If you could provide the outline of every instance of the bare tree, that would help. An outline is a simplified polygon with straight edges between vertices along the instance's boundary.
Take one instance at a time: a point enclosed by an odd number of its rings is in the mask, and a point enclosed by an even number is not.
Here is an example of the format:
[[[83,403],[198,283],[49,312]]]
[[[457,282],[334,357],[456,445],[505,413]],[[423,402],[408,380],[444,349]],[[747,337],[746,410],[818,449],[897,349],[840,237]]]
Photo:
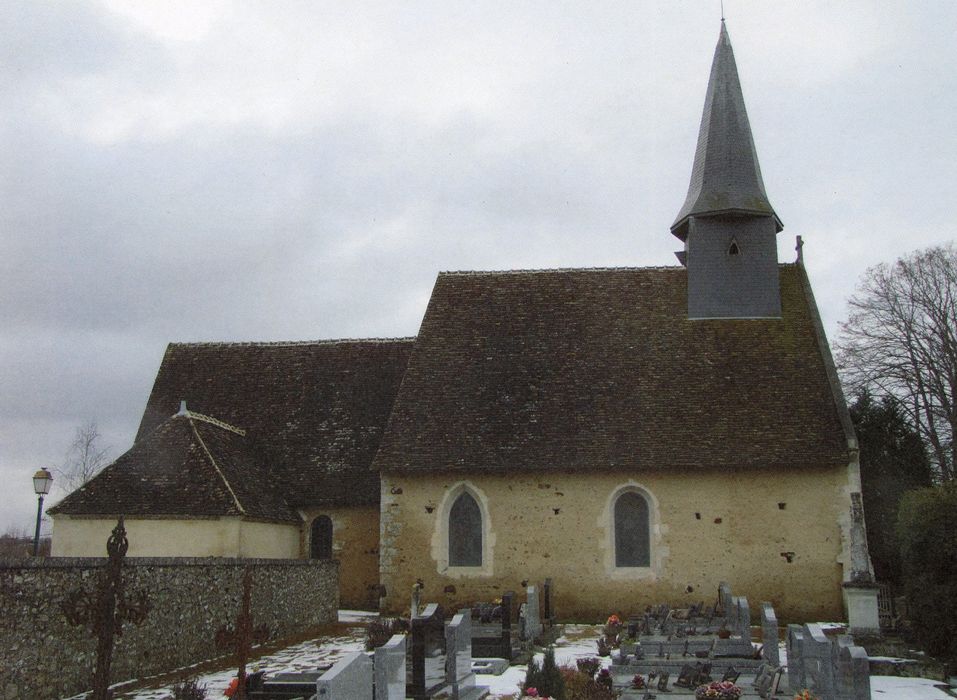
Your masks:
[[[74,437],[63,464],[54,470],[59,477],[59,486],[65,493],[69,493],[84,485],[109,463],[110,446],[102,447],[97,425],[94,420],[90,420],[76,428]]]
[[[845,382],[852,391],[866,390],[877,396],[887,396],[897,402],[926,445],[929,457],[942,481],[954,480],[957,455],[954,434],[957,427],[957,252],[953,245],[926,249],[901,258],[892,265],[882,264],[867,270],[849,304],[851,312],[841,331],[836,347],[839,367]]]

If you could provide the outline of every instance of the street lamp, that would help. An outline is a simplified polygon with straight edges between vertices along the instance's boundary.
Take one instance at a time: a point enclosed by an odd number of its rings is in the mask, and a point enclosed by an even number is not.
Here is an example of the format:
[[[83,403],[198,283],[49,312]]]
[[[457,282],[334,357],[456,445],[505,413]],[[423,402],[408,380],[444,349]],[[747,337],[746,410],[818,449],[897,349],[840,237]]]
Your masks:
[[[34,474],[33,479],[35,493],[38,495],[38,507],[34,542],[33,549],[33,556],[37,556],[39,549],[39,542],[43,500],[45,495],[49,494],[53,479],[52,474],[43,467]]]

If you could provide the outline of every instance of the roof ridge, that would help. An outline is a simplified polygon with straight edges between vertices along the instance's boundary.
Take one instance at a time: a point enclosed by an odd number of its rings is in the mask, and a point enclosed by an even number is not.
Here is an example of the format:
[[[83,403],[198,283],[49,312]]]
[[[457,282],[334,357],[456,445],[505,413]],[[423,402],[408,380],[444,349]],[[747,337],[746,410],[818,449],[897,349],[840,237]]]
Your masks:
[[[438,275],[471,276],[514,274],[540,274],[562,272],[601,272],[654,270],[665,271],[679,271],[685,269],[679,265],[662,265],[654,266],[590,267],[530,268],[526,269],[492,270],[466,270],[440,271]]]
[[[239,511],[243,515],[247,514],[239,499],[222,470],[221,470],[214,457],[199,433],[194,424],[190,421],[190,426],[200,445],[223,482],[233,499]]]
[[[177,413],[172,417],[184,416],[193,419],[199,420],[216,426],[244,437],[246,436],[246,430],[237,427],[223,421],[207,415],[191,411],[187,409],[185,413]]]
[[[572,268],[540,268],[497,270],[467,270],[439,271],[438,276],[485,276],[515,274],[538,274],[576,272],[640,272],[644,271],[679,272],[684,271],[686,267],[679,265],[660,265],[654,266],[598,267]],[[797,263],[791,262],[779,262],[777,267],[791,267]]]
[[[402,337],[363,338],[346,338],[291,341],[210,341],[188,342],[170,342],[169,346],[185,347],[248,346],[279,347],[293,347],[313,345],[329,345],[359,343],[368,343],[383,344],[401,342],[412,342],[416,341],[416,336],[404,336]]]

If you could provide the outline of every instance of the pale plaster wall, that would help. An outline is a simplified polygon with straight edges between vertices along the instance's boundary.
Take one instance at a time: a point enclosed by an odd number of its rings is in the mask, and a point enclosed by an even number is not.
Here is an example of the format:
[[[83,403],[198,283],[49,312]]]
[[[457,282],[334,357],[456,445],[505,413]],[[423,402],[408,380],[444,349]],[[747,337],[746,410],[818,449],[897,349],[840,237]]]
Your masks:
[[[301,525],[284,525],[251,521],[242,521],[240,528],[240,545],[239,556],[253,558],[269,558],[298,559],[300,554]]]
[[[333,526],[333,558],[339,560],[340,599],[342,607],[375,610],[379,603],[379,506],[362,507],[336,507],[303,509],[301,513],[304,519],[301,550],[303,558],[309,556],[312,521],[320,515],[329,515]]]
[[[130,516],[124,520],[129,544],[128,557],[229,557],[300,558],[300,527],[296,525],[243,521],[240,517],[200,519],[139,519]],[[106,542],[116,524],[116,518],[79,518],[61,514],[55,517],[52,542],[52,557],[69,557],[106,556]]]
[[[653,603],[713,601],[719,581],[728,580],[735,594],[748,597],[754,611],[762,600],[772,601],[781,620],[842,619],[842,535],[840,521],[849,510],[849,472],[844,468],[709,473],[681,472],[634,474],[525,473],[476,475],[466,479],[456,474],[384,474],[381,485],[380,576],[387,593],[382,609],[391,613],[405,610],[415,579],[424,581],[423,600],[443,603],[453,609],[474,600],[495,598],[507,589],[519,591],[522,579],[540,583],[546,576],[554,579],[556,609],[561,618],[602,619],[612,612],[634,613]],[[480,499],[489,521],[484,527],[493,544],[492,559],[477,572],[449,570],[442,556],[447,525],[441,521],[450,492],[469,487]],[[615,569],[611,508],[616,494],[627,488],[645,493],[651,505],[652,563],[648,568]]]

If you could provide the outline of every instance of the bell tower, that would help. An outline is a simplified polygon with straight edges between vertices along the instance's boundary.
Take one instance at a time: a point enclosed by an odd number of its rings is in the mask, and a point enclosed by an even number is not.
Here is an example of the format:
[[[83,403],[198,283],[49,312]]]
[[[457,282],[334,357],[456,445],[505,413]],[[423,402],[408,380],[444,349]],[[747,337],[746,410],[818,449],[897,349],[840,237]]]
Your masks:
[[[678,260],[688,268],[688,316],[692,319],[742,318],[775,318],[781,315],[776,239],[783,226],[771,205],[765,191],[728,32],[723,19],[712,64],[688,194],[670,231],[684,243],[684,250],[677,252]]]

